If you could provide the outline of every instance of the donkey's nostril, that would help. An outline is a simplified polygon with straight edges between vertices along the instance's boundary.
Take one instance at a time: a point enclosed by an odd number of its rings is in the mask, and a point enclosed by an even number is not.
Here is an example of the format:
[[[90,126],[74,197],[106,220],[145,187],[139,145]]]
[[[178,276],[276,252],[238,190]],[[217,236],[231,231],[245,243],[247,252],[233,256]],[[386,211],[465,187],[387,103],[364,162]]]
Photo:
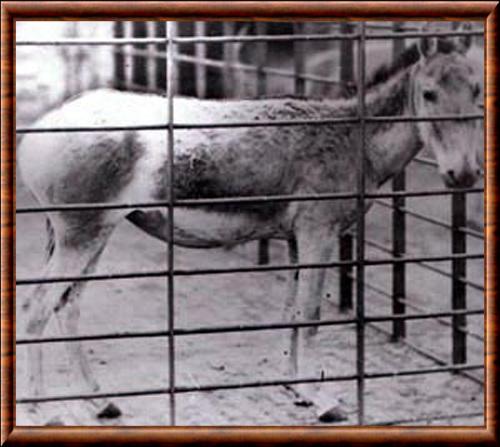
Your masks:
[[[448,169],[447,174],[449,178],[452,182],[456,182],[455,173],[454,175],[454,170],[449,170]]]

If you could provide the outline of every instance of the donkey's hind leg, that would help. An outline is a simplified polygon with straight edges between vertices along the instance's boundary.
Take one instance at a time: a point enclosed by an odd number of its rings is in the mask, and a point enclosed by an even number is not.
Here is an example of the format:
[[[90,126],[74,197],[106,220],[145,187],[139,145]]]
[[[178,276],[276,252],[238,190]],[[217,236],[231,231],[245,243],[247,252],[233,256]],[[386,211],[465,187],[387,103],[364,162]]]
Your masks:
[[[90,273],[94,270],[101,253],[115,225],[108,223],[98,224],[99,220],[93,222],[91,228],[79,227],[75,225],[66,225],[66,221],[58,220],[55,229],[55,245],[53,254],[49,261],[46,271],[46,276],[77,276]],[[86,283],[82,281],[70,281],[39,284],[27,306],[28,316],[27,333],[31,336],[36,338],[41,336],[53,314],[59,314],[62,322],[60,326],[64,335],[76,335],[77,326],[75,321],[78,317],[77,307],[73,307],[82,293]],[[43,397],[42,345],[29,345],[28,352],[28,366],[31,394],[35,397]],[[76,366],[79,375],[82,379],[87,391],[97,391],[98,387],[86,362],[83,351],[77,342],[66,343],[71,362],[70,367]],[[71,311],[65,310],[67,306]]]
[[[36,286],[35,290],[25,301],[22,307],[23,311],[27,312],[28,321],[26,332],[30,337],[36,338],[40,338],[51,318],[55,304],[54,297],[62,296],[67,287],[66,283],[43,283]],[[43,360],[44,346],[40,344],[29,344],[27,347],[27,359],[26,370],[28,378],[28,397],[37,399],[43,398],[45,394],[45,386]],[[42,422],[42,417],[46,416],[38,403],[29,404],[29,413],[31,413],[31,418],[35,418],[37,424]],[[50,259],[44,271],[43,277],[51,277],[57,275],[58,269],[56,259]]]
[[[79,341],[65,343],[72,372],[73,373],[75,382],[84,384],[84,393],[97,393],[100,389],[98,382],[95,378],[85,353],[83,344]],[[70,296],[66,303],[60,308],[56,314],[57,319],[61,333],[71,337],[76,337],[79,333],[80,304],[79,299],[85,287],[86,282],[75,282],[72,287]],[[92,416],[111,419],[121,416],[121,412],[118,407],[106,399],[90,399],[86,401],[90,404]],[[90,274],[94,272],[109,235],[105,235],[105,240],[101,241],[101,245],[93,255],[89,262],[83,271],[84,274]]]

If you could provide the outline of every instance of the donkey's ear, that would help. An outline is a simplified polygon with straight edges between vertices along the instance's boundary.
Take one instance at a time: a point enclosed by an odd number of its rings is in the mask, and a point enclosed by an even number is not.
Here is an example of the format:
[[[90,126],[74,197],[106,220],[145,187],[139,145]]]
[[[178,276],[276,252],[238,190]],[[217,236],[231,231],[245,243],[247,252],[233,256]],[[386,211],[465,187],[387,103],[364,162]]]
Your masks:
[[[419,51],[423,58],[428,58],[435,54],[438,50],[438,39],[435,37],[428,36],[424,36],[419,40],[418,45]],[[420,27],[420,31],[424,32],[435,31],[435,23],[432,27],[430,23],[423,23]]]
[[[427,37],[422,37],[419,43],[419,48],[421,55],[425,58],[427,58],[431,56],[437,52],[437,38],[435,37],[429,37],[425,36]]]
[[[462,36],[457,36],[455,40],[455,50],[461,53],[464,54],[468,51],[471,46],[472,42],[472,35],[466,35]],[[453,30],[458,31],[472,31],[472,24],[468,22],[454,22],[453,26]]]

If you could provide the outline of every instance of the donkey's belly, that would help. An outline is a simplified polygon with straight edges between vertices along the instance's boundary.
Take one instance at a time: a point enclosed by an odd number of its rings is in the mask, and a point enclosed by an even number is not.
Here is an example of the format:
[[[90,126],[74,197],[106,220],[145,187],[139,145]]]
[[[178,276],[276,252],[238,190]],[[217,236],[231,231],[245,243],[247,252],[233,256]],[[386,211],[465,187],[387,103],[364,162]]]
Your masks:
[[[266,237],[285,238],[286,234],[279,224],[276,219],[272,220],[262,220],[255,218],[252,214],[238,213],[225,213],[199,209],[176,208],[174,212],[174,243],[182,246],[196,248],[206,248],[226,246],[231,246],[249,241]]]

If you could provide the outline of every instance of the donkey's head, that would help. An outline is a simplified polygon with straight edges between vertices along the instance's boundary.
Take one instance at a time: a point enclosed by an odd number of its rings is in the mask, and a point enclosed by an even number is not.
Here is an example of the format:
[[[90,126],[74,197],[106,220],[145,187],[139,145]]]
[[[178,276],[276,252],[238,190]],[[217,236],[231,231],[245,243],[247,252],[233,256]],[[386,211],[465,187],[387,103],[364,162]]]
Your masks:
[[[423,37],[419,45],[421,57],[413,72],[412,102],[416,116],[460,115],[473,114],[481,112],[482,92],[481,73],[476,64],[467,58],[466,53],[471,44],[471,35],[452,38]],[[482,149],[482,123],[478,120],[457,120],[418,122],[417,125],[425,146],[430,148],[436,157],[441,175],[446,185],[452,187],[468,187],[473,185],[480,174],[478,155]]]

